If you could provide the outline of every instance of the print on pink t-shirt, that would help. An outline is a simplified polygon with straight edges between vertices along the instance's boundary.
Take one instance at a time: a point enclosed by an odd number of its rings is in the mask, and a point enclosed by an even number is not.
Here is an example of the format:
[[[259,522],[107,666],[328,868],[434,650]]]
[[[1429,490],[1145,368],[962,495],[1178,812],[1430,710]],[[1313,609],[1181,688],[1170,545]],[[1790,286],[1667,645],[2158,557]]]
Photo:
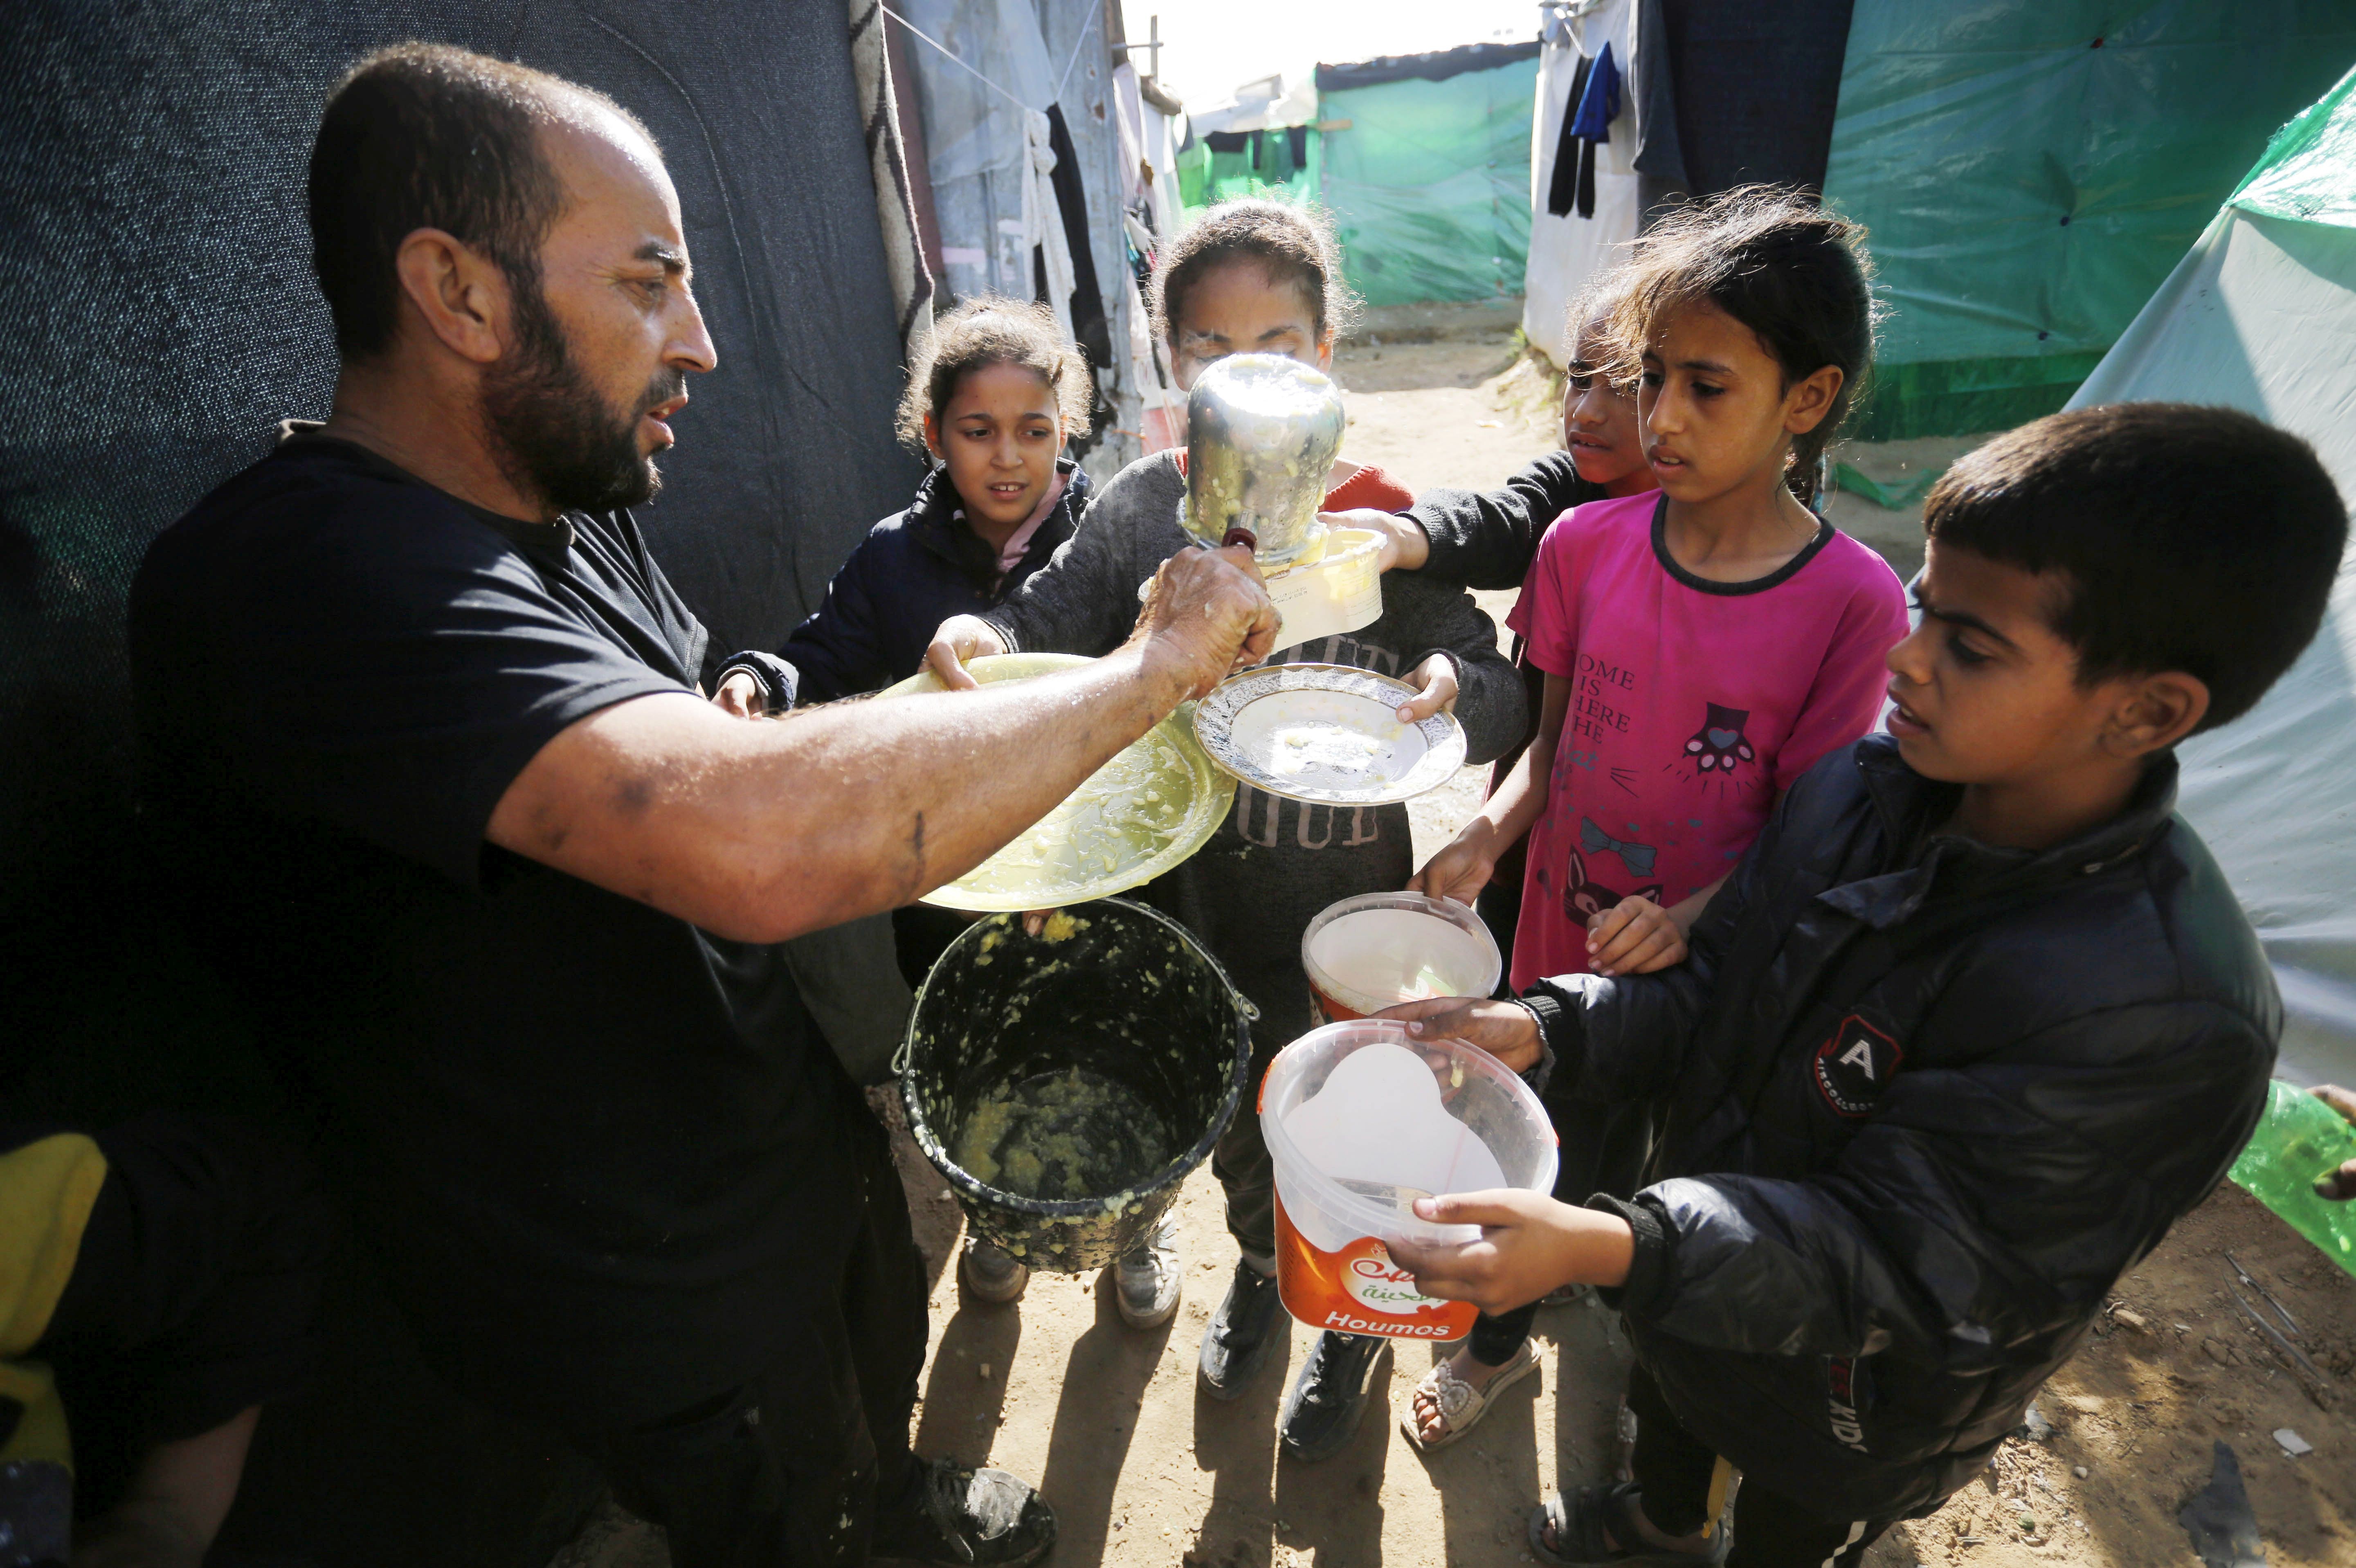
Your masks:
[[[1653,493],[1590,503],[1564,514],[1547,531],[1508,625],[1524,638],[1529,663],[1573,684],[1546,805],[1531,833],[1511,980],[1517,989],[1542,976],[1585,972],[1587,918],[1634,893],[1670,906],[1725,876],[1756,837],[1780,792],[1826,753],[1864,735],[1877,718],[1888,677],[1883,656],[1908,631],[1903,592],[1892,570],[1869,549],[1826,526],[1794,560],[1769,577],[1737,584],[1699,579],[1677,565],[1661,539],[1665,497]]]

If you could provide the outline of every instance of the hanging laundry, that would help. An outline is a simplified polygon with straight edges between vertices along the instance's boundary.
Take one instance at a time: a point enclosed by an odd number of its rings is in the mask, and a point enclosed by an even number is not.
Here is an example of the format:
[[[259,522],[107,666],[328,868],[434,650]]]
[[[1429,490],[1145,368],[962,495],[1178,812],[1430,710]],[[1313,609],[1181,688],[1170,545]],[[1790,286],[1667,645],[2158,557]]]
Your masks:
[[[1592,219],[1595,208],[1595,147],[1610,139],[1610,126],[1621,111],[1621,77],[1608,39],[1594,58],[1581,57],[1573,74],[1548,188],[1547,211],[1554,216],[1568,216],[1575,209],[1580,217]]]
[[[1057,154],[1054,146],[1054,124],[1047,113],[1023,110],[1027,174],[1021,186],[1020,241],[1032,258],[1033,298],[1050,307],[1065,333],[1073,334],[1074,260],[1056,186]]]
[[[1576,208],[1580,219],[1593,219],[1596,200],[1596,148],[1609,140],[1609,126],[1621,112],[1620,77],[1607,39],[1584,79],[1576,109],[1567,129],[1579,139]]]
[[[1595,145],[1612,141],[1612,123],[1619,119],[1621,76],[1612,58],[1610,37],[1592,59],[1582,53],[1571,75],[1571,89],[1562,110],[1562,134],[1555,144],[1555,170],[1546,185],[1546,209],[1556,217],[1569,217],[1574,207],[1580,217],[1595,217]]]
[[[1576,0],[1557,9],[1577,12],[1542,49],[1532,123],[1533,156],[1529,250],[1524,277],[1524,327],[1529,338],[1560,366],[1567,357],[1565,314],[1569,302],[1592,277],[1625,260],[1624,247],[1637,233],[1639,176],[1629,165],[1638,144],[1644,104],[1636,95],[1640,55],[1633,48],[1638,0]],[[1610,141],[1598,144],[1577,135],[1580,106],[1593,95],[1594,73],[1608,41],[1621,99],[1617,121],[1604,120]],[[1606,91],[1595,106],[1600,113],[1612,108]],[[1582,184],[1589,215],[1580,217]]]
[[[1044,117],[1050,126],[1051,185],[1059,208],[1069,278],[1068,325],[1089,362],[1101,372],[1114,364],[1108,320],[1090,240],[1091,228],[1076,154],[1060,103],[1050,107]]]
[[[1572,213],[1579,187],[1578,173],[1581,141],[1576,130],[1578,113],[1594,63],[1593,59],[1580,54],[1574,66],[1551,167],[1546,210],[1552,216],[1562,217]]]
[[[1621,112],[1621,79],[1609,39],[1605,41],[1580,87],[1577,109],[1570,126],[1571,133],[1593,143],[1609,142],[1609,126]]]
[[[1265,153],[1263,178],[1270,185],[1287,185],[1300,174],[1307,161],[1306,127],[1296,126],[1269,130],[1261,133]]]

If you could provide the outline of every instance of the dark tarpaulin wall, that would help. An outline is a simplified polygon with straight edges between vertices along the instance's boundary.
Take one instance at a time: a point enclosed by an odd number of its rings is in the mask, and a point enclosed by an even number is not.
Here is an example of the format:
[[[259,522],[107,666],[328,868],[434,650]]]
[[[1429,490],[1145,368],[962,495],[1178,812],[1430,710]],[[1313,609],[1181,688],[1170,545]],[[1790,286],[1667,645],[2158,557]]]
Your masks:
[[[1491,69],[1537,58],[1540,47],[1537,39],[1510,43],[1480,43],[1410,56],[1387,56],[1359,62],[1317,65],[1314,82],[1320,94],[1409,80],[1443,81],[1468,71]]]
[[[1675,118],[1687,189],[1705,196],[1749,183],[1772,183],[1822,188],[1849,28],[1852,0],[1783,0],[1770,5],[1719,0],[1692,0],[1660,6],[1675,93]]]
[[[780,643],[866,527],[909,495],[917,472],[890,436],[901,349],[853,81],[844,0],[717,0],[654,8],[568,0],[307,4],[286,0],[13,1],[0,10],[0,385],[11,411],[0,432],[0,1117],[110,1123],[153,1104],[270,1111],[275,1093],[212,980],[143,913],[137,867],[170,845],[142,845],[133,816],[123,613],[128,581],[151,538],[218,481],[262,454],[275,420],[325,414],[335,377],[328,318],[309,273],[304,175],[320,102],[342,69],[372,47],[420,37],[508,56],[605,90],[649,124],[678,187],[720,368],[695,380],[661,500],[642,514],[658,557],[723,646]],[[362,1568],[545,1562],[598,1494],[594,1476],[545,1437],[489,1415],[430,1378],[355,1252],[330,1275],[327,1358],[319,1394],[267,1415],[217,1562]]]
[[[163,0],[134,6],[14,0],[0,22],[0,384],[12,412],[0,435],[0,900],[12,933],[118,902],[129,763],[122,613],[127,582],[151,537],[219,480],[259,456],[278,417],[325,415],[335,373],[327,315],[310,276],[303,204],[305,161],[321,100],[342,69],[372,47],[417,37],[511,57],[606,91],[643,119],[660,141],[679,191],[720,368],[695,380],[662,497],[644,517],[659,560],[723,645],[776,645],[811,604],[865,527],[906,498],[917,472],[889,433],[900,377],[898,340],[839,0],[721,0],[654,9],[568,0],[313,5],[284,0]]]

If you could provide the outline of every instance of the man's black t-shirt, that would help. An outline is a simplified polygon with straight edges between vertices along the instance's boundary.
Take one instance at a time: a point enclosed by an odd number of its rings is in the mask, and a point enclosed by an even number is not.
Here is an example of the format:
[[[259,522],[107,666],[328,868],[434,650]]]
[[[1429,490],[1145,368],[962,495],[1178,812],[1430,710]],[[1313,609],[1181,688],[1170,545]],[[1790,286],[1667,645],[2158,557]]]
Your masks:
[[[313,1086],[328,1117],[325,1143],[429,1349],[455,1374],[571,1421],[653,1420],[766,1369],[793,1334],[795,1306],[850,1240],[841,1175],[864,1108],[809,1022],[776,949],[739,944],[486,842],[483,832],[504,790],[547,741],[582,716],[629,698],[695,692],[707,635],[662,577],[626,511],[530,525],[473,508],[359,448],[296,428],[273,454],[224,484],[155,540],[131,592],[131,652],[147,801],[191,919],[253,1001],[266,1044]]]

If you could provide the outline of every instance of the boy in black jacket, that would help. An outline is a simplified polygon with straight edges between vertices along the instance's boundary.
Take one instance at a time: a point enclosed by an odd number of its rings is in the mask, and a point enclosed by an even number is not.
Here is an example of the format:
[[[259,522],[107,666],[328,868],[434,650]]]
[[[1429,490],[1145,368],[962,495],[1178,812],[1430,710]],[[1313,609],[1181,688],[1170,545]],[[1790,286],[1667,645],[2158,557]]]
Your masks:
[[[2136,403],[2057,414],[1996,440],[1958,462],[1930,496],[1919,628],[1892,652],[1890,730],[1826,759],[1795,786],[1694,933],[1687,964],[1646,976],[1542,981],[1517,1003],[1442,999],[1394,1010],[1423,1032],[1472,1040],[1519,1068],[1553,1054],[1552,1096],[1661,1102],[1665,1134],[1633,1202],[1598,1197],[1581,1208],[1503,1192],[1423,1200],[1428,1218],[1483,1225],[1478,1243],[1396,1252],[1426,1291],[1505,1311],[1572,1281],[1604,1285],[1625,1315],[1637,1356],[1629,1398],[1640,1422],[1631,1484],[1570,1490],[1532,1517],[1530,1545],[1546,1563],[1727,1559],[1718,1519],[1728,1466],[1746,1474],[1730,1531],[1737,1565],[1853,1563],[1892,1521],[1928,1515],[1983,1466],[2045,1379],[2068,1358],[2112,1285],[2221,1179],[2259,1118],[2280,1028],[2279,998],[2255,938],[2213,861],[2173,809],[2177,741],[2246,711],[2317,631],[2348,535],[2343,503],[2306,444],[2235,411]]]

